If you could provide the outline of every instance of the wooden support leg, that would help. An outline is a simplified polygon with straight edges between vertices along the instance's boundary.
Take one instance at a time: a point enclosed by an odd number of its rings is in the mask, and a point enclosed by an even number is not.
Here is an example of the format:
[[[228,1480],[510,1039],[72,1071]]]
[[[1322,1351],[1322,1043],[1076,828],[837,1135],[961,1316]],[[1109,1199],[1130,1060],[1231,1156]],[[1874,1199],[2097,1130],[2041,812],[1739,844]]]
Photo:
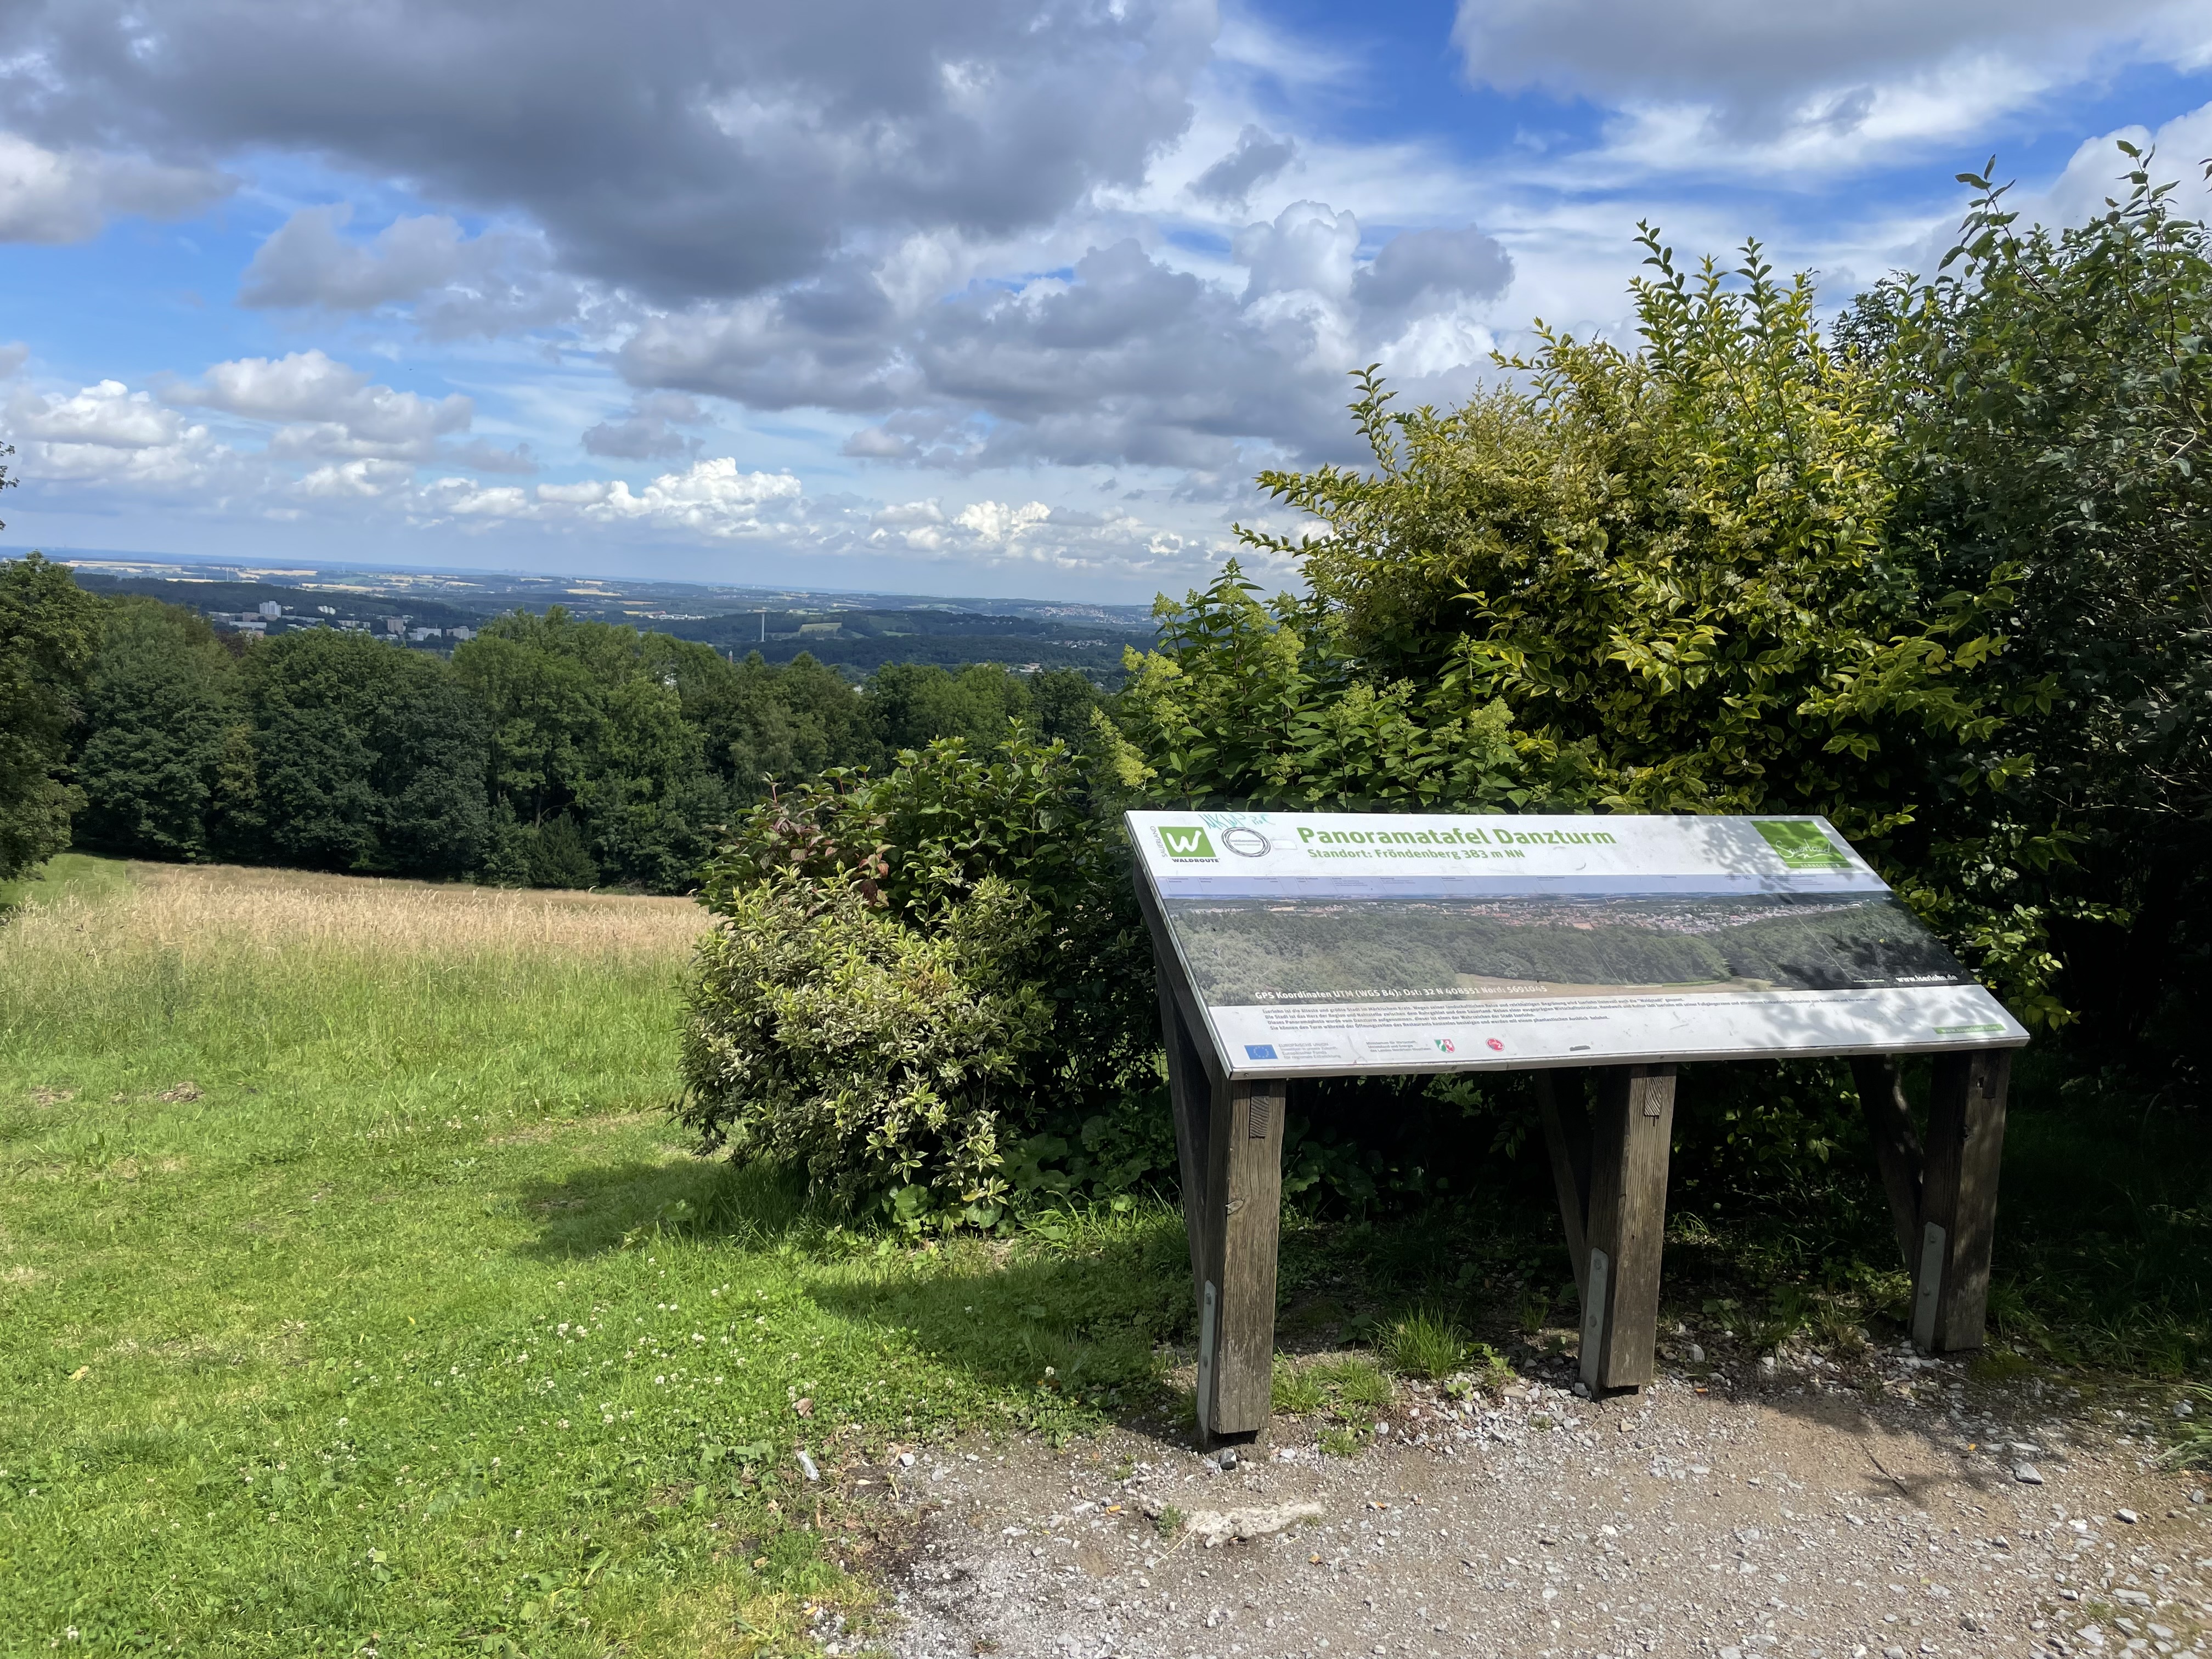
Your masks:
[[[1198,1413],[1201,1433],[1208,1439],[1255,1437],[1264,1433],[1270,1416],[1285,1088],[1279,1079],[1217,1082],[1212,1087],[1205,1203],[1204,1249],[1198,1273],[1200,1321],[1198,1365]]]
[[[1581,1364],[1582,1378],[1593,1389],[1641,1386],[1653,1378],[1675,1073],[1672,1065],[1611,1066],[1599,1072],[1598,1103],[1593,1119]]]
[[[1921,1195],[1924,1161],[1922,1147],[1910,1116],[1897,1062],[1889,1057],[1869,1057],[1851,1061],[1854,1077],[1906,1270],[1917,1271],[1919,1254]]]
[[[1587,1298],[1587,1221],[1589,1204],[1589,1115],[1585,1101],[1585,1072],[1580,1067],[1557,1072],[1543,1071],[1533,1076],[1577,1293]]]
[[[1164,965],[1156,968],[1187,1239],[1193,1267],[1194,1294],[1203,1304],[1206,1204],[1212,1088],[1200,1050],[1171,989],[1169,971]]]
[[[1997,1192],[2011,1056],[2008,1049],[1938,1055],[1935,1064],[1924,1171],[1920,1191],[1918,1258],[1915,1267],[1914,1341],[1925,1351],[1938,1352],[1976,1349],[1984,1343]]]

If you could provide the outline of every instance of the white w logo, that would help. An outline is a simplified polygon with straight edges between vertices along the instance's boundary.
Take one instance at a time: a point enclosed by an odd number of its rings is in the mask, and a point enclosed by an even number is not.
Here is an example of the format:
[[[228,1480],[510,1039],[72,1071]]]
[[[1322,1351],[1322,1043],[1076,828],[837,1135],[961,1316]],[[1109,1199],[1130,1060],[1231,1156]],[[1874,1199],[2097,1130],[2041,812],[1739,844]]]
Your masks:
[[[1164,845],[1170,856],[1179,858],[1210,858],[1213,856],[1209,839],[1204,828],[1191,826],[1169,827],[1164,825],[1159,831]]]

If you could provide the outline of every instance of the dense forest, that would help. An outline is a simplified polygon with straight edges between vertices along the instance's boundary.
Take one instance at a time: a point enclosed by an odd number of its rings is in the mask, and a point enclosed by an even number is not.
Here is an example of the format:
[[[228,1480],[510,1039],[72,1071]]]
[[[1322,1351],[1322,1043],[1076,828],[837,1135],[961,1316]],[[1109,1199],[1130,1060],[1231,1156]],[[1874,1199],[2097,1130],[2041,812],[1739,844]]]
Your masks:
[[[273,863],[319,869],[555,886],[620,885],[655,891],[685,891],[732,817],[785,782],[841,768],[878,766],[901,750],[949,736],[990,747],[1019,725],[1040,735],[1081,734],[1098,699],[1089,679],[1069,669],[1023,675],[1000,665],[889,665],[859,686],[805,653],[774,665],[754,655],[733,663],[707,644],[550,611],[501,616],[446,658],[337,629],[299,629],[264,640],[216,632],[196,612],[143,596],[77,592],[65,568],[34,558],[0,566],[9,587],[44,590],[46,611],[77,614],[84,666],[81,704],[51,734],[67,753],[52,781],[74,814],[75,842],[93,850],[155,859]]]

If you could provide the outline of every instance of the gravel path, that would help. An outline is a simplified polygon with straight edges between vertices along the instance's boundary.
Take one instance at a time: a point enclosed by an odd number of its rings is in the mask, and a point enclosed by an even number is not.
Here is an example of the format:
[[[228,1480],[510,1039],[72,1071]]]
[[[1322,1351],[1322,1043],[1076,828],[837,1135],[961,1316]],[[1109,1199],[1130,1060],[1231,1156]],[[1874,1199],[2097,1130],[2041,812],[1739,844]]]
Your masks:
[[[844,1474],[863,1500],[891,1486],[915,1540],[893,1583],[894,1620],[866,1642],[823,1630],[831,1652],[887,1645],[902,1659],[1237,1659],[1245,1656],[1716,1656],[1719,1657],[2212,1653],[2212,1512],[2197,1480],[2154,1469],[2130,1413],[2092,1413],[2064,1388],[2028,1380],[2002,1389],[1967,1384],[1964,1368],[1883,1352],[1843,1370],[1814,1358],[1737,1384],[1674,1376],[1642,1392],[1595,1402],[1527,1380],[1467,1405],[1403,1388],[1370,1446],[1351,1459],[1320,1455],[1314,1419],[1279,1419],[1273,1444],[1223,1468],[1164,1437],[1123,1430],[1060,1452],[1024,1439],[909,1452],[913,1463]],[[1200,1538],[1242,1530],[1258,1535],[1207,1546]]]

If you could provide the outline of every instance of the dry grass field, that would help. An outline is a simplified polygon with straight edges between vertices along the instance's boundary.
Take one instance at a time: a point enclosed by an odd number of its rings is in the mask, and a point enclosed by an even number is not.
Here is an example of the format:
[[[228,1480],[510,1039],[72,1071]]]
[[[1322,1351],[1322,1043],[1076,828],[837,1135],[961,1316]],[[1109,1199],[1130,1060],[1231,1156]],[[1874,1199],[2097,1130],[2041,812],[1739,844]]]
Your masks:
[[[245,948],[274,955],[319,949],[371,956],[514,954],[577,955],[605,958],[680,957],[702,930],[702,913],[690,899],[480,887],[240,866],[132,863],[125,866],[130,896],[121,903],[64,889],[58,897],[28,906],[15,924],[11,955],[67,954],[71,949],[147,949],[196,954]]]

